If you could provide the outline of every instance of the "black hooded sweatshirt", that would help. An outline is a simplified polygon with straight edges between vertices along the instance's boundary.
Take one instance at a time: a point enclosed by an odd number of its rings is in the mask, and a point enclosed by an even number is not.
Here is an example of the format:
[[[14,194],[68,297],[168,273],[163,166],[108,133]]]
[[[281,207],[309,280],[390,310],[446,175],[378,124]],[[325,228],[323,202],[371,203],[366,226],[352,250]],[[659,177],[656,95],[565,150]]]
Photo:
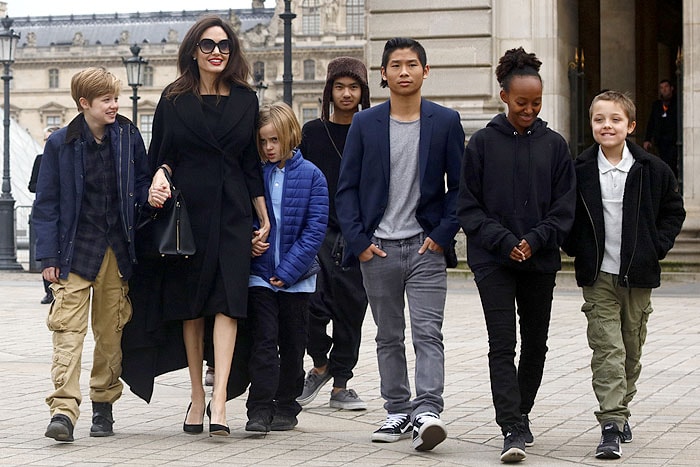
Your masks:
[[[558,271],[561,267],[560,247],[573,224],[576,200],[575,172],[566,141],[557,133],[547,127],[547,123],[538,118],[523,134],[519,134],[503,113],[494,117],[485,128],[476,132],[468,143],[463,160],[457,209],[458,219],[467,237],[467,253],[468,263],[478,282],[495,268],[503,266],[520,270],[550,273]],[[532,257],[522,263],[509,259],[510,251],[524,238],[532,248]]]

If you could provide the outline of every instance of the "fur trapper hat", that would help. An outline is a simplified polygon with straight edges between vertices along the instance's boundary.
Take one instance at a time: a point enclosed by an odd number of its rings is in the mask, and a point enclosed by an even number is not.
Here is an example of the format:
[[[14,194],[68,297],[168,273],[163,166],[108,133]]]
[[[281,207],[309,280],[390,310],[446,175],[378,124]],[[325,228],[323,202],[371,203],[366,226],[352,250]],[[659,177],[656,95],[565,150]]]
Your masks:
[[[350,77],[358,81],[361,87],[361,94],[360,105],[362,110],[370,107],[370,101],[367,74],[367,70],[363,62],[355,58],[343,56],[332,60],[328,65],[326,82],[323,95],[321,117],[324,121],[328,121],[330,114],[330,107],[332,103],[332,90],[334,81],[338,78],[343,77]]]

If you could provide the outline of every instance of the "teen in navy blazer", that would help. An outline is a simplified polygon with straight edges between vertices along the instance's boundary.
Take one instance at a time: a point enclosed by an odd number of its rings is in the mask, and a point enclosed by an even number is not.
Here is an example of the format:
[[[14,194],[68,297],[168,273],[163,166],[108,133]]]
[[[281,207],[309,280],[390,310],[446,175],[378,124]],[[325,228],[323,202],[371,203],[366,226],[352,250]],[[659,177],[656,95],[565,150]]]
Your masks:
[[[372,243],[371,238],[385,212],[389,192],[390,160],[389,136],[390,100],[355,115],[346,141],[336,197],[336,206],[339,213],[360,213],[354,217],[339,219],[347,243],[345,262],[351,255],[356,257]],[[460,228],[456,215],[456,201],[458,193],[460,168],[465,139],[458,112],[421,98],[420,116],[421,120],[419,153],[420,199],[415,216],[427,235],[444,249],[448,247]]]
[[[390,98],[387,102],[355,114],[345,143],[336,196],[337,217],[346,242],[345,263],[354,255],[359,259],[364,284],[377,328],[376,342],[381,394],[384,399],[388,419],[370,438],[376,442],[392,442],[412,436],[414,449],[421,451],[431,450],[447,437],[446,425],[439,418],[444,406],[444,351],[442,329],[447,285],[444,251],[450,247],[459,227],[456,210],[461,160],[464,149],[464,134],[458,113],[421,98],[421,87],[429,72],[424,48],[416,41],[408,38],[393,38],[384,45],[381,68],[381,86],[390,88]],[[414,399],[411,394],[405,348],[405,295],[407,300],[415,359]]]

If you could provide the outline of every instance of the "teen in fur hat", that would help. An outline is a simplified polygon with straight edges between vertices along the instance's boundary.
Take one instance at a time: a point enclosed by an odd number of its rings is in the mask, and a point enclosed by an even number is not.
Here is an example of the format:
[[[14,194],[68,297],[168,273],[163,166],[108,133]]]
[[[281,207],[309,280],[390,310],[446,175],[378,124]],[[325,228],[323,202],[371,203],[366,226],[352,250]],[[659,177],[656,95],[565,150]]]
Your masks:
[[[326,383],[333,378],[333,387],[329,401],[331,407],[349,410],[364,410],[367,404],[351,389],[347,389],[347,383],[358,360],[362,325],[367,307],[367,301],[359,266],[341,267],[344,243],[337,220],[334,199],[345,141],[354,115],[360,110],[368,108],[370,104],[366,66],[359,60],[349,57],[339,57],[329,62],[322,104],[322,117],[308,122],[303,127],[300,149],[305,158],[319,167],[326,177],[330,195],[328,228],[324,242],[318,254],[321,270],[318,274],[316,291],[311,297],[309,309],[309,336],[306,352],[312,357],[314,366],[307,374],[302,395],[296,400],[303,406],[311,402]],[[327,336],[327,325],[333,320],[333,336]]]
[[[325,121],[329,121],[331,105],[332,102],[335,110],[351,110],[349,124],[355,111],[369,108],[370,102],[367,74],[366,67],[360,60],[350,57],[338,57],[330,62],[328,66],[326,83],[323,96],[321,118]],[[357,103],[350,109],[346,109],[345,100],[338,102],[333,94],[334,85],[336,80],[343,77],[350,78],[355,80],[361,91],[358,109]]]

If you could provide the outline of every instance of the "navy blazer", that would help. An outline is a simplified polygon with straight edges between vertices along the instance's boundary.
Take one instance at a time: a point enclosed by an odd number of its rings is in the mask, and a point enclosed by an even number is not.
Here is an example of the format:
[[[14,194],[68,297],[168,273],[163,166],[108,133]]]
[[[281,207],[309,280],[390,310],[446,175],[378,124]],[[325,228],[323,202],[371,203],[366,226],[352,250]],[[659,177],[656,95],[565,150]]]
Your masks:
[[[383,216],[388,203],[390,172],[390,141],[389,136],[390,100],[379,105],[355,114],[344,147],[336,196],[336,209],[341,229],[346,242],[346,264],[350,255],[357,257],[370,246],[372,236]],[[421,99],[419,158],[420,198],[416,212],[416,218],[427,236],[444,248],[450,244],[459,229],[459,224],[456,215],[456,201],[458,193],[461,159],[464,151],[464,132],[457,112],[427,100]]]

